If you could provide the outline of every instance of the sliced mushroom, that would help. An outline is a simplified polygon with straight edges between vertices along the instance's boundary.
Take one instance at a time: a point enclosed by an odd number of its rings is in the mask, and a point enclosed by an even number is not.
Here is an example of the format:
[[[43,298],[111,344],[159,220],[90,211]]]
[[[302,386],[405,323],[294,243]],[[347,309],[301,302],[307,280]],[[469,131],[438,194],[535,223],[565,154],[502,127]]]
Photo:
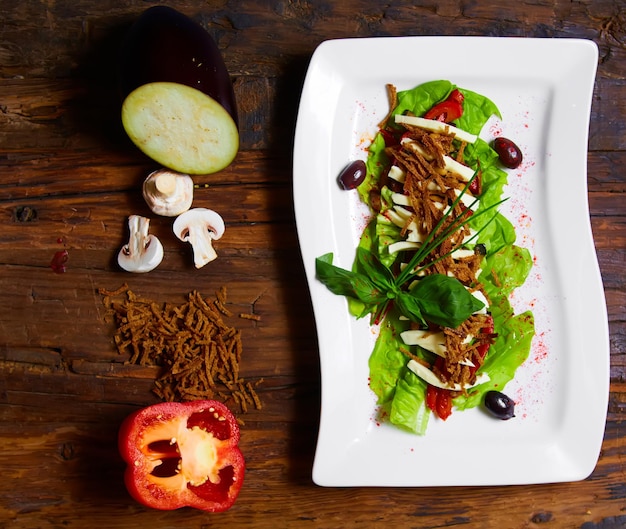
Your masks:
[[[154,269],[159,265],[163,258],[163,248],[161,243],[157,237],[148,233],[150,220],[147,218],[137,215],[131,215],[128,219],[128,224],[130,232],[129,243],[123,246],[118,254],[118,263],[121,268],[129,272],[142,273],[148,272]]]
[[[193,180],[189,175],[165,169],[160,169],[149,174],[143,184],[143,197],[150,208],[155,214],[173,217],[179,215],[190,208],[193,200]]]
[[[217,254],[212,245],[213,241],[219,239],[223,235],[225,228],[223,218],[216,212],[206,208],[193,208],[183,213],[176,218],[173,225],[173,230],[176,236],[184,242],[188,242],[192,245],[194,257],[194,264],[196,268],[200,268],[217,258]]]

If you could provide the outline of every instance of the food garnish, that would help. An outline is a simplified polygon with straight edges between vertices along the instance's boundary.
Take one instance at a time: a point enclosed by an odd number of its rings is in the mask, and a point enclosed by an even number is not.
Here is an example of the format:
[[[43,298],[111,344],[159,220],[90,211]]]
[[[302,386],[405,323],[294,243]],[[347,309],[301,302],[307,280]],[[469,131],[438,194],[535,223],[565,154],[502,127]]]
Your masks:
[[[513,400],[503,393],[492,389],[485,394],[485,408],[494,416],[503,420],[507,420],[515,416],[514,411],[515,404]]]
[[[503,165],[508,168],[515,169],[521,165],[523,158],[520,148],[510,139],[502,137],[498,137],[493,141],[494,149],[498,154],[498,155]]]
[[[138,410],[126,418],[120,428],[118,439],[119,451],[127,465],[124,478],[127,489],[134,499],[145,506],[161,510],[172,510],[184,507],[190,507],[209,512],[222,512],[228,510],[234,503],[243,484],[245,468],[244,458],[239,447],[240,431],[234,415],[223,403],[213,400],[198,400],[184,403],[174,402],[160,403]]]
[[[361,160],[355,160],[347,165],[340,173],[338,177],[338,182],[341,187],[346,190],[350,190],[355,189],[362,183],[366,176],[366,168],[365,163]]]
[[[388,84],[392,107],[369,148],[366,179],[357,187],[361,199],[369,206],[373,215],[361,238],[351,270],[332,265],[332,253],[316,259],[316,275],[333,293],[348,297],[350,312],[358,318],[369,316],[371,323],[381,326],[370,360],[370,387],[377,394],[382,416],[401,427],[423,435],[431,412],[443,420],[451,415],[453,408],[464,409],[479,405],[486,391],[504,387],[527,356],[535,329],[531,312],[515,316],[507,296],[523,283],[533,263],[529,251],[515,245],[515,228],[498,210],[507,175],[498,165],[498,154],[478,135],[491,115],[501,116],[495,104],[487,98],[446,81],[434,81],[400,93]]]

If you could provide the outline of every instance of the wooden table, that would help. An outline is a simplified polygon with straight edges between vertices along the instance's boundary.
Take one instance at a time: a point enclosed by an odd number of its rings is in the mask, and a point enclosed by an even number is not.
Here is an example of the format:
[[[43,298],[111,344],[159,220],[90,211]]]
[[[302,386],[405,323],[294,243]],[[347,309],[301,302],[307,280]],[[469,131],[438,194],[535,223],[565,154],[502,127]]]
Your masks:
[[[626,360],[626,223],[624,219],[626,177],[626,6],[622,0],[531,2],[443,0],[437,2],[321,1],[174,1],[169,4],[200,22],[216,39],[233,78],[240,113],[241,151],[233,164],[218,175],[197,178],[195,205],[218,208],[227,223],[226,235],[217,244],[219,259],[200,271],[192,267],[189,249],[172,236],[168,219],[151,216],[140,195],[140,183],[154,165],[130,145],[121,129],[114,78],[115,50],[124,28],[153,2],[0,0],[0,199],[3,221],[0,233],[0,469],[0,527],[22,528],[147,527],[347,527],[614,528],[626,526],[626,428]],[[530,486],[446,488],[322,488],[312,484],[311,473],[319,415],[320,383],[315,327],[298,248],[292,203],[292,139],[301,86],[311,53],[321,41],[332,38],[385,35],[477,35],[593,39],[599,46],[600,58],[592,108],[589,147],[589,196],[593,229],[607,297],[611,342],[611,391],[605,437],[599,462],[591,477],[581,482]],[[244,413],[241,445],[247,460],[246,482],[233,509],[217,516],[187,509],[171,512],[147,510],[129,498],[122,481],[124,466],[116,450],[117,427],[132,410],[158,401],[151,391],[156,370],[125,365],[113,344],[114,325],[106,319],[99,288],[114,289],[125,283],[140,296],[179,304],[194,288],[210,298],[221,285],[228,288],[229,323],[241,329],[244,345],[242,376],[251,381],[263,380],[258,389],[264,408]],[[133,213],[152,217],[151,231],[163,240],[166,255],[160,267],[146,275],[124,273],[114,260],[127,237],[126,217]],[[68,250],[67,272],[55,274],[49,265],[56,251]],[[258,314],[260,321],[236,318],[242,312]]]

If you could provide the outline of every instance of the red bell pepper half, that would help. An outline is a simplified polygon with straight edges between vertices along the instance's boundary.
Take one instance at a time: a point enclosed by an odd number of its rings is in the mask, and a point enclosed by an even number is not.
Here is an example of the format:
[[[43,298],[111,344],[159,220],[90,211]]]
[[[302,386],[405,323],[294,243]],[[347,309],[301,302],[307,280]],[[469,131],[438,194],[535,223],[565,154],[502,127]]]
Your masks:
[[[236,419],[224,404],[209,399],[189,402],[164,402],[141,409],[127,417],[120,427],[119,436],[119,451],[127,466],[125,474],[125,484],[131,496],[142,505],[161,510],[171,510],[183,507],[190,507],[211,512],[221,512],[230,508],[236,500],[243,483],[245,464],[243,456],[238,446],[240,432]]]

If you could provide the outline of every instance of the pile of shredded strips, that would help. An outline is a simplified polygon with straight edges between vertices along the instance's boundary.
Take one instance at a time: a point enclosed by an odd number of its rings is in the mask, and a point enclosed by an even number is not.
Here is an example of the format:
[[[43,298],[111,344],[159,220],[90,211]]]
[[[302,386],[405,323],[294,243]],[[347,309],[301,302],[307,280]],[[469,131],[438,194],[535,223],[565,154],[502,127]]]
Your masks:
[[[455,147],[452,142],[453,136],[430,131],[403,123],[402,138],[396,145],[387,146],[385,151],[395,166],[379,182],[379,189],[386,185],[393,193],[394,207],[382,213],[402,229],[402,235],[406,237],[410,229],[418,232],[406,238],[417,242],[398,248],[409,257],[413,247],[419,247],[420,242],[444,220],[437,233],[442,233],[453,223],[471,214],[476,197],[480,195],[480,189],[468,184],[468,179],[448,169],[445,162],[451,158],[456,162],[463,163],[464,142]],[[438,329],[445,336],[446,359],[429,366],[444,383],[464,387],[475,382],[477,368],[484,362],[484,346],[493,342],[494,337],[491,317],[485,313],[475,313],[457,329],[447,328]],[[474,250],[453,251],[472,236],[472,229],[466,224],[450,234],[421,264],[432,263],[423,273],[436,273],[454,276],[471,291],[479,290],[487,298],[477,278],[483,257],[479,244]],[[405,354],[426,366],[423,360],[404,350]],[[465,188],[463,200],[456,200]],[[392,98],[394,93],[393,87],[388,87]]]
[[[244,414],[251,406],[261,410],[262,404],[254,388],[263,381],[253,383],[246,381],[239,375],[242,346],[240,331],[225,324],[223,317],[233,315],[226,307],[226,290],[222,287],[216,294],[216,299],[210,302],[205,299],[196,291],[190,292],[185,303],[178,305],[141,299],[125,285],[114,291],[99,289],[104,304],[110,311],[116,324],[115,344],[119,353],[128,356],[128,363],[145,366],[158,365],[162,369],[154,384],[153,392],[164,401],[187,401],[201,399],[215,399],[236,404]],[[255,314],[240,314],[241,318],[258,319]]]

